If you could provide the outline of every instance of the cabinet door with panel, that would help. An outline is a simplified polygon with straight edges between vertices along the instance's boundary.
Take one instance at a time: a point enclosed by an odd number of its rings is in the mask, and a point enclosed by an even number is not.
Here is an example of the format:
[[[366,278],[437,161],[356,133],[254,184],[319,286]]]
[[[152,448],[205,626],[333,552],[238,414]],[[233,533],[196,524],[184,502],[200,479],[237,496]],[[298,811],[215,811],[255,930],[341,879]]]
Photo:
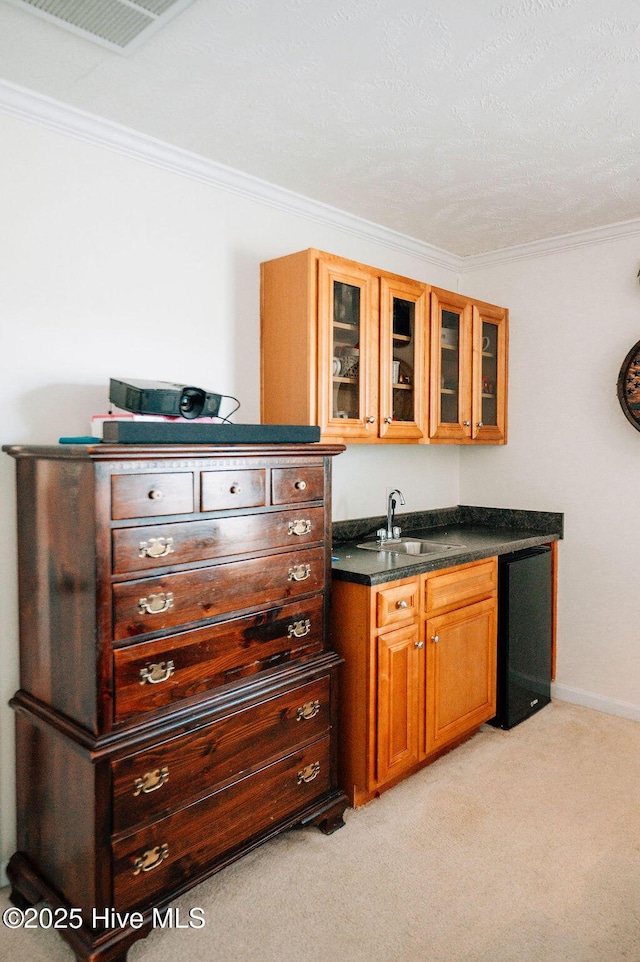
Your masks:
[[[432,753],[476,728],[496,714],[496,605],[493,597],[426,619],[427,663],[427,752]]]
[[[433,443],[506,443],[507,347],[508,310],[434,288],[431,297],[431,390],[429,436]]]
[[[382,276],[380,280],[380,296],[379,433],[381,438],[388,440],[422,440],[426,435],[426,419],[428,403],[428,367],[427,363],[429,338],[428,305],[428,290],[424,284]]]
[[[377,729],[376,771],[378,783],[383,783],[415,765],[419,759],[419,733],[418,716],[424,671],[424,660],[421,656],[425,645],[419,638],[418,625],[414,623],[379,635],[377,641]]]

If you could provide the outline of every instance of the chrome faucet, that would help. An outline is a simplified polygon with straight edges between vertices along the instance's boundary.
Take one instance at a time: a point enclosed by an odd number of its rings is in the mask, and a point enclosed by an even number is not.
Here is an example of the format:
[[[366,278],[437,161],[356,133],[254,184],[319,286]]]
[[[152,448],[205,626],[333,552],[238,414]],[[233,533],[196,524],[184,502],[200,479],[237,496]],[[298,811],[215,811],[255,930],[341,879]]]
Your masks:
[[[396,497],[399,501],[400,505],[405,505],[405,500],[402,492],[398,489],[394,489],[388,493],[387,504],[387,519],[386,530],[381,528],[378,532],[378,536],[380,540],[395,540],[399,539],[401,530],[395,523],[395,519]]]

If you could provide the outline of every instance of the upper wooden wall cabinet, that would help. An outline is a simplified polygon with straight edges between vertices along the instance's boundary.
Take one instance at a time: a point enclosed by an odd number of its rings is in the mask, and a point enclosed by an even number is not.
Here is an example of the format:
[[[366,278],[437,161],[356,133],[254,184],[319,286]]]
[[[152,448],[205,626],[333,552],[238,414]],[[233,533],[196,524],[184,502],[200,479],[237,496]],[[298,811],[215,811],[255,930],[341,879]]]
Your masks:
[[[311,248],[261,264],[261,422],[320,424],[322,438],[349,443],[506,443],[507,310],[499,308]]]

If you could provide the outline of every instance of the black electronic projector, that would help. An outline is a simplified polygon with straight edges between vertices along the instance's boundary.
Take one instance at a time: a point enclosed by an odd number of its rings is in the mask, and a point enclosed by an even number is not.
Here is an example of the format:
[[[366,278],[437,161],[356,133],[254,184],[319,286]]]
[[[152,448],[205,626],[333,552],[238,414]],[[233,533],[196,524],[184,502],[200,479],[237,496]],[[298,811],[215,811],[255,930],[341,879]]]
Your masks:
[[[201,417],[218,417],[222,395],[209,393],[200,388],[168,382],[145,380],[133,380],[127,382],[111,378],[110,383],[109,401],[119,408],[138,414],[172,416],[180,416],[187,419],[193,419]]]

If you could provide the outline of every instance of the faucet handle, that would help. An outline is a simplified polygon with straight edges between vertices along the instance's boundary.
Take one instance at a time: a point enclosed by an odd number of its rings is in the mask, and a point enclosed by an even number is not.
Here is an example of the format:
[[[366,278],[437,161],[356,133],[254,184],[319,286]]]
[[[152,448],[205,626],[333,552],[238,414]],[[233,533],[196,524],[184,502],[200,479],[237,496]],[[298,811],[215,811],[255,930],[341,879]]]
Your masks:
[[[376,532],[376,539],[381,542],[387,540],[387,532],[385,528],[379,528]]]
[[[392,532],[393,534],[393,539],[396,540],[400,538],[401,530],[400,526],[395,525],[397,526],[393,526]]]

